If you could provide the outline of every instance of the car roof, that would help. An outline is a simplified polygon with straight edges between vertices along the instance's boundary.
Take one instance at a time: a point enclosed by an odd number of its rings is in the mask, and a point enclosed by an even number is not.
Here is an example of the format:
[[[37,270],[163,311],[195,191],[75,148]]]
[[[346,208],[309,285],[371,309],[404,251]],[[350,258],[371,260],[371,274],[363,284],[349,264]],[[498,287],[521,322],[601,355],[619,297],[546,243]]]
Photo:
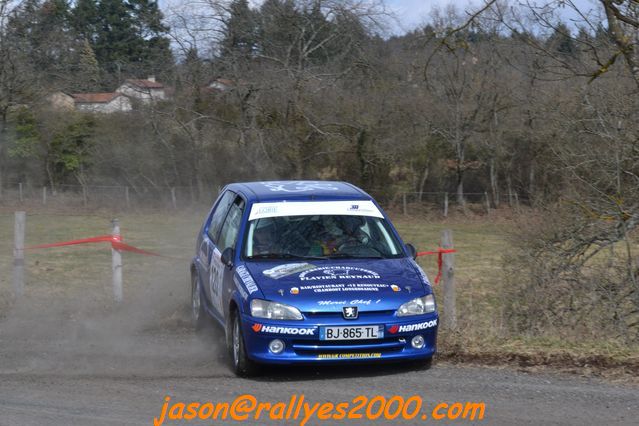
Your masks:
[[[237,183],[229,184],[226,188],[243,194],[249,202],[268,202],[292,200],[320,200],[324,201],[337,200],[372,200],[372,197],[359,188],[347,182],[331,181],[270,181]]]

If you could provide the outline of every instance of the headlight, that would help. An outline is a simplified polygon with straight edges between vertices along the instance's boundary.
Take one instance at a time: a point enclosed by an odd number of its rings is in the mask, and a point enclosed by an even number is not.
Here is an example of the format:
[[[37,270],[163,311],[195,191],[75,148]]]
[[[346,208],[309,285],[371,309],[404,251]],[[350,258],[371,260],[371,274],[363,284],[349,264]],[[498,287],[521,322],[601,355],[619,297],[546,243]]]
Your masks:
[[[401,305],[397,311],[397,316],[401,317],[408,316],[424,314],[428,313],[435,312],[436,308],[435,300],[433,294],[428,295],[414,299]]]
[[[253,299],[250,306],[251,310],[251,315],[258,318],[263,318],[281,320],[302,320],[303,318],[301,313],[297,308],[284,304],[258,299]]]

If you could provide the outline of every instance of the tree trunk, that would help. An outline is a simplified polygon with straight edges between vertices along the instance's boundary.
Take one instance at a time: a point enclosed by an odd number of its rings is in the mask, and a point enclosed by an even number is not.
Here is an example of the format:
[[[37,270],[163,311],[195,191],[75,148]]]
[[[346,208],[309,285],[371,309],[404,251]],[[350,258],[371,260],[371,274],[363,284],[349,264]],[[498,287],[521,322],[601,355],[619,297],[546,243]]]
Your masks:
[[[535,187],[535,165],[534,161],[530,163],[529,178],[529,202],[532,206],[533,203]]]
[[[497,171],[494,158],[490,158],[490,179],[493,202],[493,204],[497,209],[499,206],[499,201],[500,203],[499,195],[498,178]]]
[[[418,198],[419,202],[422,202],[424,189],[426,181],[427,181],[429,174],[429,168],[427,165],[424,169],[421,180],[420,181],[418,193]]]
[[[6,142],[6,133],[7,113],[6,109],[3,109],[0,119],[0,201],[3,195],[4,181],[4,146]]]
[[[456,191],[457,201],[460,206],[465,209],[464,189],[463,188],[463,175],[461,171],[461,169],[458,173],[457,187]]]
[[[601,0],[602,5],[603,4],[606,15],[608,27],[608,32],[621,52],[626,60],[629,70],[636,85],[639,89],[639,63],[635,57],[635,46],[632,41],[632,30],[627,33],[620,22],[618,15],[623,14],[614,6],[615,0]],[[632,25],[635,29],[636,32],[639,28],[636,24]],[[623,20],[623,16],[620,16]]]

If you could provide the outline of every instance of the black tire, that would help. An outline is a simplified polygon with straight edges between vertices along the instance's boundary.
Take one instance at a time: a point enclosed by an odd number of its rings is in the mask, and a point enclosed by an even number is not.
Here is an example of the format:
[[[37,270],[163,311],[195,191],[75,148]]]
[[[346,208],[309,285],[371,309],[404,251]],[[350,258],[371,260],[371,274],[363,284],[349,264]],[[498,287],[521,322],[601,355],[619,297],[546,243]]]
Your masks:
[[[247,354],[245,345],[240,316],[237,311],[234,310],[231,314],[229,325],[230,326],[228,343],[229,355],[231,367],[235,374],[241,377],[250,377],[258,374],[260,370],[259,365],[250,359]]]
[[[200,281],[197,275],[197,272],[192,272],[191,277],[191,320],[193,328],[197,331],[200,331],[205,328],[207,322],[206,313],[202,304],[201,291]]]

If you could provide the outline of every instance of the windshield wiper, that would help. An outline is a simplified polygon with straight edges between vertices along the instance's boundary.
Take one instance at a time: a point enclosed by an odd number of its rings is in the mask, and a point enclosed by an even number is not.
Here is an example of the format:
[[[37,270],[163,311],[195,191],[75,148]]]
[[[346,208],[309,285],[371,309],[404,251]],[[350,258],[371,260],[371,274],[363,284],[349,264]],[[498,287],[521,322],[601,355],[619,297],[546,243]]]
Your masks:
[[[328,257],[317,256],[313,256],[297,255],[290,253],[263,253],[261,254],[257,254],[247,257],[250,259],[293,259],[316,260],[324,260]]]
[[[359,256],[351,254],[345,253],[335,253],[325,257],[325,258],[330,259],[346,258],[361,259],[384,259],[387,258],[381,255],[369,255]]]

